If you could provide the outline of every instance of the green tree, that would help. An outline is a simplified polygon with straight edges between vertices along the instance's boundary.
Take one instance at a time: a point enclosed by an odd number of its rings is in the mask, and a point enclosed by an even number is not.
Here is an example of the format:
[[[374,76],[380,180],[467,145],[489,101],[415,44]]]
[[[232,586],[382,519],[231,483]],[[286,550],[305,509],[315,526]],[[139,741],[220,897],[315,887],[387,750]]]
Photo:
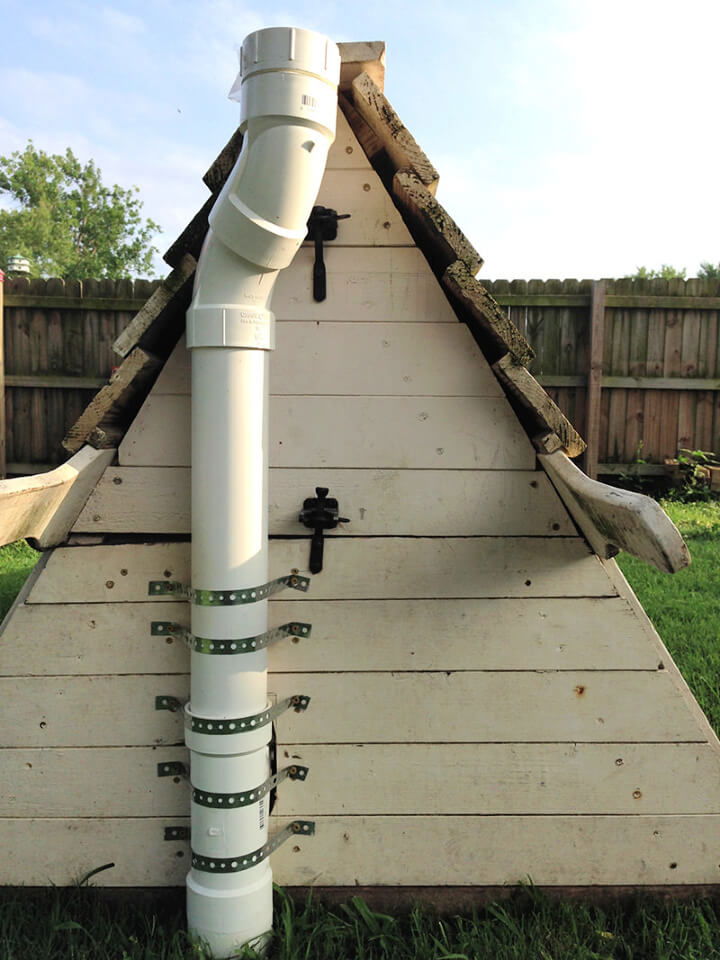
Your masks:
[[[706,261],[701,263],[698,270],[698,277],[708,279],[720,279],[720,263],[715,264]]]
[[[659,269],[649,269],[643,266],[637,268],[636,272],[628,277],[631,279],[686,279],[686,268],[680,269],[664,263]]]
[[[0,267],[4,267],[9,256],[19,254],[29,259],[33,276],[58,276],[66,279],[99,278],[122,278],[134,275],[149,275],[152,271],[152,257],[156,250],[150,242],[160,228],[156,223],[141,216],[142,202],[138,199],[138,187],[125,189],[117,185],[109,187],[102,183],[101,172],[92,160],[83,165],[69,148],[62,154],[50,154],[37,149],[30,140],[25,149],[0,158],[0,197],[10,208],[0,210]]]

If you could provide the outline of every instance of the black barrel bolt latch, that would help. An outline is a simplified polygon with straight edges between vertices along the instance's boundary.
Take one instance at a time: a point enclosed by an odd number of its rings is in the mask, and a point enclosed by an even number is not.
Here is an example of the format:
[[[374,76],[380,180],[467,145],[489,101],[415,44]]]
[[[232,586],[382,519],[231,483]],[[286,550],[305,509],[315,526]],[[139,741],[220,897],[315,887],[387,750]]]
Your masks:
[[[311,573],[316,574],[322,571],[323,567],[324,539],[324,531],[336,528],[339,523],[346,523],[350,520],[339,516],[339,508],[337,498],[327,498],[328,488],[316,487],[316,497],[305,499],[299,517],[300,522],[314,531],[311,541],[311,547],[309,567]]]
[[[313,296],[315,301],[320,302],[324,301],[327,295],[326,276],[326,270],[324,262],[323,243],[337,239],[338,227],[338,220],[350,218],[351,214],[339,214],[333,209],[315,205],[307,222],[308,232],[305,240],[314,242],[315,248],[315,258],[313,270]]]

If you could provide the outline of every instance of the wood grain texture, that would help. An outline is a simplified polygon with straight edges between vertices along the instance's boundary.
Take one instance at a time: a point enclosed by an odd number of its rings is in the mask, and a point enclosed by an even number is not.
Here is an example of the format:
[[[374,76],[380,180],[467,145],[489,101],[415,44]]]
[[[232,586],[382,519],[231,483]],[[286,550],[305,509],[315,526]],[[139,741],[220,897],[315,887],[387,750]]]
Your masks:
[[[503,392],[467,328],[459,324],[434,323],[348,322],[284,321],[276,324],[276,345],[270,365],[270,392],[275,395],[478,396],[500,398]],[[190,394],[190,354],[181,338],[156,381],[152,394]]]
[[[368,73],[361,73],[351,83],[351,94],[354,107],[379,140],[395,169],[406,168],[412,171],[421,183],[434,195],[440,178],[437,171],[408,129],[404,125],[381,89]]]
[[[718,814],[720,806],[716,785],[720,776],[720,755],[707,744],[385,744],[312,745],[279,742],[278,768],[299,762],[311,769],[304,783],[285,782],[278,793],[276,812],[291,817],[407,815],[672,814]],[[25,748],[0,751],[0,777],[9,787],[0,798],[0,817],[123,817],[186,816],[190,804],[189,781],[157,776],[157,765],[166,762],[189,762],[185,747],[89,748]]]
[[[447,267],[442,277],[442,284],[451,296],[461,316],[475,332],[476,338],[487,347],[486,352],[491,353],[493,345],[496,356],[504,356],[507,352],[519,363],[527,366],[533,360],[534,352],[522,334],[480,282],[476,279],[463,261],[457,259]]]
[[[436,274],[440,277],[449,265],[458,260],[465,264],[470,274],[474,276],[483,264],[482,258],[459,227],[424,185],[413,171],[404,169],[396,172],[392,182],[393,195],[400,208],[414,238]]]
[[[197,263],[194,257],[189,254],[184,254],[178,265],[153,292],[150,297],[113,344],[113,348],[119,356],[124,357],[141,342],[148,329],[170,308],[173,301],[186,282],[194,273]],[[184,311],[184,302],[179,310]]]
[[[326,538],[324,571],[312,581],[310,591],[302,599],[385,599],[562,596],[614,596],[616,592],[599,561],[580,539],[552,538],[333,538]],[[55,549],[27,600],[32,603],[148,602],[148,581],[170,579],[189,582],[189,544],[174,542],[162,544],[123,544]],[[309,559],[309,540],[275,540],[270,542],[270,579],[281,576],[296,568],[304,575]],[[302,596],[294,594],[287,599],[299,600]]]
[[[342,110],[338,106],[336,125],[336,132],[335,139],[329,150],[326,169],[350,169],[373,170],[349,123]]]
[[[441,322],[457,324],[457,318],[420,251],[414,247],[344,247],[336,241],[326,245],[324,256],[327,274],[327,299],[319,303],[314,300],[312,293],[312,271],[315,251],[309,246],[301,247],[291,265],[278,275],[271,307],[279,320],[296,320],[350,322]]]
[[[373,170],[343,169],[326,169],[318,194],[317,204],[335,209],[339,214],[350,213],[351,219],[339,222],[337,239],[330,244],[355,247],[378,246],[415,246],[414,241],[380,179]]]
[[[657,670],[660,662],[667,666],[668,658],[647,635],[642,621],[625,600],[617,598],[517,598],[495,599],[296,601],[289,599],[270,601],[270,624],[300,620],[313,624],[311,637],[284,641],[269,648],[269,668],[276,672],[455,670]],[[189,627],[189,607],[181,602],[21,604],[4,624],[0,646],[0,676],[187,673],[190,654],[183,643],[149,635],[152,620],[170,620]]]
[[[382,91],[384,86],[386,50],[384,41],[370,41],[368,42],[340,42],[338,46],[341,56],[341,66],[340,89],[343,90],[349,88],[353,80],[359,73],[366,72]]]
[[[113,422],[115,417],[121,418],[130,416],[133,409],[142,401],[149,391],[151,384],[161,365],[159,359],[136,346],[112,375],[109,381],[94,397],[68,432],[63,442],[63,447],[71,453],[76,453],[84,444],[94,429],[102,425],[107,420]]]
[[[667,573],[675,573],[690,564],[689,551],[678,530],[656,501],[639,493],[618,489],[589,478],[572,463],[561,450],[551,455],[538,457],[576,522],[597,554],[607,560],[623,550]]]
[[[299,694],[311,697],[310,708],[299,714],[288,710],[277,722],[278,738],[291,743],[332,743],[616,742],[707,742],[667,671],[551,672],[508,671],[345,673],[274,673],[269,679],[269,695],[279,700]],[[1,678],[0,689],[7,719],[3,724],[2,741],[8,747],[172,745],[183,742],[183,713],[155,709],[156,696],[172,696],[186,701],[190,692],[187,675],[156,676],[106,676]]]
[[[575,536],[575,528],[544,473],[527,471],[354,470],[273,468],[270,473],[269,530],[271,535],[306,535],[307,529],[297,519],[304,495],[310,496],[317,485],[328,486],[341,505],[343,515],[351,521],[340,525],[337,534],[362,536],[393,535],[444,536],[506,535],[517,536]],[[114,467],[106,469],[73,527],[74,532],[190,534],[190,468],[181,467]]]
[[[585,449],[585,443],[577,432],[558,407],[525,367],[515,362],[509,354],[493,364],[493,369],[501,382],[511,396],[517,399],[524,409],[529,413],[534,432],[539,436],[549,434],[557,438],[563,450],[571,457],[579,456]],[[554,450],[545,448],[545,452],[554,452]]]
[[[535,466],[535,451],[505,399],[414,397],[331,397],[295,396],[270,398],[270,436],[269,451],[270,467],[441,469],[532,470]],[[119,446],[119,463],[124,466],[190,466],[190,397],[160,395],[148,398]]]
[[[537,885],[688,884],[717,883],[720,816],[648,816],[468,817],[319,817],[315,836],[280,846],[272,861],[275,882],[285,885],[491,885],[514,884],[530,880]],[[189,824],[188,818],[25,819],[0,819],[0,842],[7,853],[0,861],[0,884],[69,885],[99,864],[113,862],[114,868],[98,875],[92,882],[102,886],[182,886],[188,867],[188,844],[163,841],[164,826]],[[273,817],[270,832],[279,831],[290,821],[288,817]]]

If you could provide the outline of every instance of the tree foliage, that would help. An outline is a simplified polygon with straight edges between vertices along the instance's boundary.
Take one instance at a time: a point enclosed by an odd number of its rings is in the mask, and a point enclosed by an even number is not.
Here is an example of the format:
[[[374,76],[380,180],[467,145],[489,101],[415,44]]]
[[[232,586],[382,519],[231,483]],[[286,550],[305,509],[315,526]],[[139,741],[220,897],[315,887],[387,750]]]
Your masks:
[[[159,226],[150,219],[144,220],[141,215],[142,204],[137,186],[126,189],[116,185],[108,187],[102,183],[101,172],[92,160],[83,165],[69,148],[62,154],[50,154],[38,149],[30,140],[25,149],[0,158],[0,196],[11,208],[0,210],[0,267],[4,267],[9,256],[19,254],[29,259],[33,276],[58,276],[66,279],[99,278],[119,278],[151,274],[154,249],[150,243]]]
[[[680,269],[664,263],[660,268],[653,269],[649,269],[643,266],[637,268],[636,272],[628,277],[631,279],[686,279],[686,268]]]
[[[708,261],[705,261],[700,264],[698,272],[698,277],[706,279],[720,279],[720,263],[714,264]]]

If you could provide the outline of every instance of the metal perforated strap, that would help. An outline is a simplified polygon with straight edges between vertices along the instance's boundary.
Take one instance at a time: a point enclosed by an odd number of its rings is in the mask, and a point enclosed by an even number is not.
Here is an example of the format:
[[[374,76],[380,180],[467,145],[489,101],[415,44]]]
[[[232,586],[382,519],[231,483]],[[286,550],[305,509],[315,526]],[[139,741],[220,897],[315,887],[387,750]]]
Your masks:
[[[230,808],[246,806],[258,802],[286,778],[294,780],[305,780],[308,773],[307,767],[293,765],[282,770],[270,777],[260,786],[252,790],[236,793],[213,793],[193,787],[192,796],[193,802],[202,806],[214,808]]]
[[[292,822],[283,830],[277,834],[265,844],[253,852],[233,858],[216,858],[200,855],[193,851],[191,863],[193,868],[200,871],[212,873],[236,873],[249,869],[263,861],[272,853],[286,840],[293,836],[303,835],[310,836],[315,833],[315,822],[297,820]]]
[[[259,586],[232,590],[211,590],[190,588],[178,581],[161,580],[149,582],[148,591],[149,596],[174,596],[180,599],[189,599],[191,603],[201,606],[232,606],[258,602],[286,588],[307,592],[311,579],[292,573]]]
[[[151,634],[155,636],[170,636],[186,643],[194,652],[213,655],[230,655],[257,652],[288,636],[309,637],[312,629],[311,624],[297,622],[287,623],[272,629],[260,635],[241,639],[214,639],[199,637],[194,635],[177,623],[166,621],[151,621]]]
[[[193,715],[186,711],[185,718],[185,727],[195,733],[200,733],[210,735],[231,735],[250,732],[258,729],[270,723],[277,717],[288,709],[293,708],[297,712],[305,710],[310,702],[310,696],[299,694],[288,697],[258,714],[245,717],[228,719],[206,718]]]

